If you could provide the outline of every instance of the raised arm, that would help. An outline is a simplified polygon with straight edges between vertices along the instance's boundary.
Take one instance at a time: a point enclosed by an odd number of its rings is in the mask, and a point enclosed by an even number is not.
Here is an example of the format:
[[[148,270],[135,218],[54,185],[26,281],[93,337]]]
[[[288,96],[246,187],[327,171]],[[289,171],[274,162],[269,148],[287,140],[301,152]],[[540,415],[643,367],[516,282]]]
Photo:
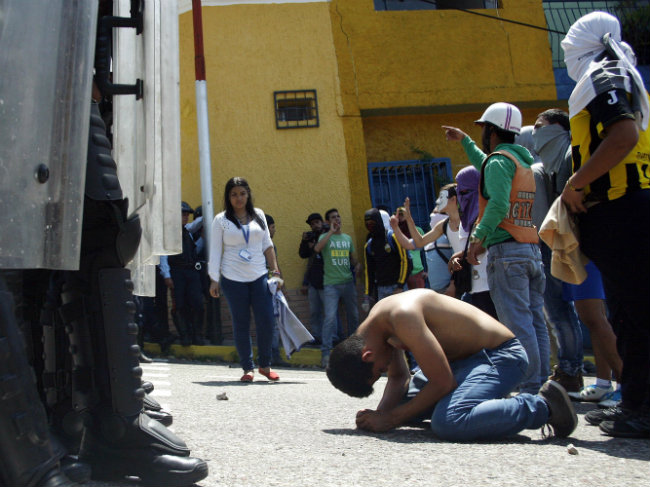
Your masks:
[[[316,253],[320,253],[327,244],[330,238],[334,233],[335,232],[334,225],[332,225],[327,233],[326,233],[321,236],[319,240],[314,247],[313,250]]]

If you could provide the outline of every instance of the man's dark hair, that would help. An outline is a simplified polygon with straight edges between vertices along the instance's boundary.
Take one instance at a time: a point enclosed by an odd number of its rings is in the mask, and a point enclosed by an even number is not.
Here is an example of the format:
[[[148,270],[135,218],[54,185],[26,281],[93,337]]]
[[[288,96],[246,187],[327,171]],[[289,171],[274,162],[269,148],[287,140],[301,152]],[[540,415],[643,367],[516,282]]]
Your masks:
[[[516,135],[514,132],[507,131],[500,128],[495,125],[490,123],[485,123],[490,129],[492,131],[496,134],[500,141],[504,143],[514,144]]]
[[[359,335],[352,335],[337,345],[332,351],[330,356],[329,365],[326,371],[328,377],[333,386],[343,392],[351,396],[361,398],[369,396],[373,391],[373,387],[370,383],[372,376],[372,370],[373,364],[362,360],[362,352],[365,342]]]
[[[566,131],[570,131],[570,123],[569,116],[566,112],[562,110],[557,108],[553,108],[545,111],[539,114],[537,118],[542,118],[550,124],[558,124],[562,126]]]
[[[331,213],[336,212],[338,213],[338,210],[335,208],[330,208],[325,214],[325,220],[328,221],[329,221],[329,217]]]

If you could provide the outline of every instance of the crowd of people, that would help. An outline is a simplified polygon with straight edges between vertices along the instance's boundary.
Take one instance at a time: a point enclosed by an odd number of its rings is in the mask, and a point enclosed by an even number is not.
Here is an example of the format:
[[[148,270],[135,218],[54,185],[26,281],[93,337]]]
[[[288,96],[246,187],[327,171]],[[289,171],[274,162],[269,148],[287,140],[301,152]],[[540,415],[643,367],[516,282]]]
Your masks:
[[[367,232],[362,252],[357,252],[353,238],[343,231],[338,209],[310,213],[305,222],[311,228],[302,234],[297,254],[307,262],[301,290],[309,302],[309,328],[321,353],[321,366],[336,377],[331,358],[336,344],[350,354],[349,337],[365,337],[376,320],[396,326],[383,303],[388,297],[394,308],[410,302],[423,327],[417,334],[444,334],[443,351],[459,349],[458,360],[483,348],[498,349],[507,342],[509,360],[516,355],[521,372],[509,374],[510,382],[476,398],[475,406],[517,389],[516,405],[489,408],[492,415],[502,415],[504,407],[517,415],[525,403],[535,419],[504,426],[504,431],[549,422],[553,407],[563,409],[562,420],[572,422],[565,398],[598,403],[601,407],[587,415],[587,420],[613,436],[646,436],[650,427],[648,383],[648,330],[642,302],[647,288],[647,227],[630,215],[647,209],[647,95],[638,81],[615,17],[595,12],[576,22],[563,42],[570,74],[579,82],[567,112],[556,108],[540,112],[533,124],[524,127],[521,112],[515,105],[501,102],[490,105],[476,122],[482,131],[479,145],[458,127],[442,126],[447,141],[460,143],[470,164],[456,173],[455,181],[440,188],[431,216],[431,229],[426,233],[412,220],[409,197],[394,210],[383,206],[366,210],[364,221]],[[225,297],[233,319],[233,336],[246,383],[254,379],[254,361],[250,328],[250,308],[255,315],[258,372],[273,381],[280,378],[270,367],[278,362],[277,330],[267,280],[281,278],[273,237],[274,219],[253,205],[252,190],[244,178],[231,178],[224,189],[224,209],[211,224],[210,262],[200,258],[202,217],[188,223],[189,206],[183,203],[183,253],[160,261],[160,275],[173,294],[175,321],[183,345],[203,344],[203,299]],[[554,271],[560,250],[538,237],[540,229],[558,222],[557,201],[564,205],[577,227],[581,250],[588,258],[581,280]],[[437,321],[431,308],[465,316],[468,304],[483,312],[469,327],[499,328],[500,343],[451,344],[446,324]],[[403,346],[412,375],[411,389],[420,391],[431,377],[411,346]],[[596,383],[584,386],[583,325],[589,332],[595,359]],[[627,222],[625,229],[632,237],[621,238],[622,232],[601,232],[602,223]],[[620,275],[625,266],[615,262],[634,255],[630,264],[643,269],[638,275]],[[628,71],[627,84],[609,73],[622,66]],[[382,429],[365,412],[359,426]],[[551,369],[551,335],[557,342],[557,364]],[[448,385],[461,383],[452,361]],[[380,402],[380,410],[396,402],[392,396]],[[403,344],[413,339],[396,332],[396,341]],[[400,293],[429,287],[433,292]],[[582,62],[584,51],[589,53],[591,64]],[[592,81],[594,69],[604,78]],[[366,319],[359,329],[360,311]],[[451,391],[439,391],[437,400]],[[497,428],[488,434],[503,434]]]
[[[585,414],[586,421],[612,437],[650,438],[650,333],[646,302],[650,292],[650,178],[647,171],[650,158],[649,101],[630,47],[621,40],[619,20],[603,12],[593,12],[576,21],[562,43],[569,75],[578,83],[569,100],[569,114],[556,109],[540,113],[534,125],[522,133],[522,113],[511,103],[494,103],[475,121],[481,128],[481,147],[457,127],[443,126],[448,141],[460,142],[471,164],[481,175],[472,188],[447,186],[440,192],[437,209],[450,215],[421,237],[408,214],[409,200],[404,201],[411,238],[401,234],[397,218],[391,218],[391,226],[403,248],[416,249],[435,241],[444,233],[455,252],[448,264],[452,271],[486,262],[487,285],[495,314],[489,312],[483,300],[470,310],[465,303],[429,290],[409,291],[384,298],[377,303],[355,333],[332,351],[327,372],[333,386],[352,396],[366,397],[382,372],[389,378],[377,410],[360,410],[355,418],[359,428],[381,432],[425,417],[431,419],[431,429],[441,438],[458,441],[498,438],[526,429],[549,425],[556,436],[568,436],[578,423],[567,389],[576,400],[597,401],[603,406]],[[597,383],[582,388],[582,341],[578,317],[591,332],[597,371]],[[548,381],[550,349],[547,321],[558,339],[558,361]],[[419,367],[412,377],[408,373],[405,350],[413,354]],[[468,190],[478,196],[478,216],[463,198]],[[451,231],[469,235],[467,247]],[[534,157],[524,144],[540,157],[536,168]]]

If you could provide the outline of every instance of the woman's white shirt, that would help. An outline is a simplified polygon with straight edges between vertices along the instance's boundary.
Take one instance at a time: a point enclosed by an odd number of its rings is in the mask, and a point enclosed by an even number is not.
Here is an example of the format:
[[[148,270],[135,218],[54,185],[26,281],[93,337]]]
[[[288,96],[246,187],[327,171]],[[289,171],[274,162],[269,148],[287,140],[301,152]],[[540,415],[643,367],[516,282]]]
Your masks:
[[[273,246],[267,224],[264,229],[254,220],[250,221],[247,225],[240,228],[226,218],[224,211],[216,215],[212,223],[208,272],[212,280],[219,281],[221,275],[230,280],[241,282],[252,282],[268,272],[264,251]],[[265,216],[262,210],[255,208],[256,215],[264,222]],[[248,242],[246,242],[245,233],[248,229]],[[242,254],[250,257],[250,261],[242,257]]]
[[[472,294],[489,290],[487,275],[488,249],[484,253],[478,256],[480,264],[472,267],[472,285],[470,294]],[[465,248],[466,242],[469,237],[469,233],[463,228],[461,223],[458,233],[462,250]]]

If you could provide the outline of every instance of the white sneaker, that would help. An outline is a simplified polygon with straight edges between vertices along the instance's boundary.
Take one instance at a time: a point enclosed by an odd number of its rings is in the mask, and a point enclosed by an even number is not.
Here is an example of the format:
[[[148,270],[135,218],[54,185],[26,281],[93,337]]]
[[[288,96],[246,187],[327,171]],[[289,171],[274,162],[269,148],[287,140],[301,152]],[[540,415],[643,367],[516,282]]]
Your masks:
[[[619,388],[607,394],[602,398],[598,404],[598,408],[603,408],[605,409],[616,406],[621,400],[621,392]]]
[[[607,388],[602,388],[594,384],[594,385],[585,386],[578,392],[574,392],[568,393],[570,397],[574,400],[586,402],[597,402],[604,398],[609,393],[613,392],[613,389],[611,385]]]

